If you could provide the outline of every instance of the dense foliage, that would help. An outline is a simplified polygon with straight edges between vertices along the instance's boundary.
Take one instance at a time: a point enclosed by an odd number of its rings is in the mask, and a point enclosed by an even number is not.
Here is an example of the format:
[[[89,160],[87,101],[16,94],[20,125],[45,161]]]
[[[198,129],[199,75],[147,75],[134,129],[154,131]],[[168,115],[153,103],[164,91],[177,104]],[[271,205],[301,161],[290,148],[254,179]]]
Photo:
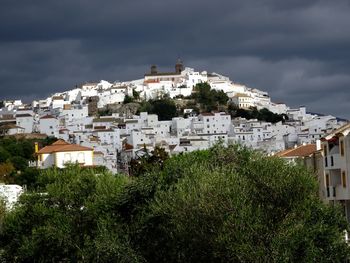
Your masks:
[[[34,146],[35,142],[39,143],[41,148],[54,142],[57,139],[49,137],[45,139],[17,139],[14,137],[2,137],[0,140],[0,182],[7,183],[11,183],[23,185],[24,184],[31,186],[36,177],[37,173],[36,169],[28,167],[28,161],[34,161],[35,159],[34,150],[35,152]]]
[[[232,103],[230,103],[227,110],[229,114],[230,114],[232,118],[240,117],[248,119],[256,119],[260,121],[264,121],[274,123],[280,122],[280,121],[284,122],[288,120],[288,116],[285,114],[280,114],[274,113],[269,110],[265,108],[259,110],[255,107],[251,107],[250,109],[237,108],[239,107]]]
[[[209,150],[190,153],[167,159],[162,166],[158,165],[137,177],[114,176],[105,172],[98,172],[73,166],[63,170],[50,169],[39,177],[37,191],[23,195],[19,205],[5,216],[0,235],[0,248],[4,262],[277,262],[340,262],[349,255],[349,247],[344,241],[343,232],[348,226],[338,207],[327,206],[317,199],[317,183],[313,175],[298,165],[292,166],[280,159],[265,157],[258,153],[236,146],[225,148],[218,146]]]
[[[177,109],[175,104],[173,100],[169,98],[165,97],[164,98],[152,100],[152,99],[147,101],[143,101],[138,111],[141,112],[147,112],[150,114],[157,114],[158,116],[158,120],[162,121],[165,120],[170,120],[174,117],[177,117],[178,115]]]
[[[201,111],[208,112],[210,112],[214,110],[220,110],[220,106],[226,106],[227,103],[229,98],[228,97],[225,92],[221,91],[223,90],[218,91],[210,88],[212,87],[207,83],[198,83],[194,88],[194,93],[189,97],[193,99],[194,99],[196,103],[200,105]]]

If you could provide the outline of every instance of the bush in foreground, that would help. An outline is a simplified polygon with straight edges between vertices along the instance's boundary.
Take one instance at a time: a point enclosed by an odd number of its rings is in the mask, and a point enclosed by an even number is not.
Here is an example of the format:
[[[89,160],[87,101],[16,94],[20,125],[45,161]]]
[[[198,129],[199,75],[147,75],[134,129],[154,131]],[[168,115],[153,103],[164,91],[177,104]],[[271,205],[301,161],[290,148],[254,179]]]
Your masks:
[[[317,199],[317,183],[312,174],[299,166],[291,166],[282,160],[263,156],[258,153],[236,146],[225,148],[218,146],[206,151],[201,151],[170,158],[163,165],[135,178],[116,176],[104,172],[96,176],[93,170],[82,170],[77,167],[70,167],[64,171],[49,170],[38,178],[42,188],[22,196],[20,204],[11,212],[5,215],[0,239],[3,257],[8,262],[46,261],[117,262],[338,262],[349,256],[349,249],[344,241],[343,232],[348,226],[338,207],[326,206]]]

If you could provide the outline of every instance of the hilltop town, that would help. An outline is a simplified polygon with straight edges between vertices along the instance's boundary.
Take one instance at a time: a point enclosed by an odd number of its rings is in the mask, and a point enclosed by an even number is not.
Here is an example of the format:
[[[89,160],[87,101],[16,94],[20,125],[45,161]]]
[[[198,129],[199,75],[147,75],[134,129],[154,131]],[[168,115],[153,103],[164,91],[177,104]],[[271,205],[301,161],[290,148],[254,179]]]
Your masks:
[[[317,223],[322,225],[321,229],[330,236],[325,243],[317,246],[335,248],[328,240],[336,237],[339,251],[344,252],[349,240],[345,224],[350,221],[349,180],[350,168],[348,160],[350,153],[350,124],[345,120],[328,115],[309,113],[305,107],[292,108],[285,104],[273,102],[267,92],[237,84],[226,77],[216,73],[198,72],[191,68],[185,68],[179,60],[173,72],[159,72],[155,65],[142,79],[125,82],[112,82],[105,81],[84,83],[68,91],[56,93],[43,100],[36,100],[27,105],[18,100],[7,100],[2,102],[0,113],[0,198],[5,200],[1,203],[9,213],[27,209],[40,217],[42,209],[62,209],[62,218],[78,215],[71,227],[75,229],[75,223],[86,217],[99,219],[105,213],[112,213],[115,221],[115,207],[119,216],[137,222],[139,229],[147,229],[145,237],[154,230],[148,230],[150,224],[140,220],[156,204],[170,196],[165,209],[181,203],[179,210],[187,221],[187,212],[183,213],[183,204],[205,197],[198,219],[190,219],[186,226],[197,226],[207,212],[206,205],[219,210],[212,213],[216,223],[218,215],[224,218],[242,209],[244,215],[250,215],[241,222],[249,221],[253,216],[264,218],[257,230],[265,229],[268,237],[273,231],[265,228],[274,220],[285,229],[284,220],[292,227],[301,223],[290,223],[289,218],[300,219],[294,211],[295,207],[308,215],[313,213],[307,205],[312,202],[321,214],[310,220],[312,230]],[[13,233],[4,231],[6,238],[1,253],[9,253],[7,257],[12,258],[12,246]],[[37,216],[31,216],[26,220],[15,220],[15,224],[22,222],[29,224],[24,229],[33,227]],[[86,224],[75,234],[72,229],[66,232],[74,236],[91,229],[91,224]],[[90,207],[94,203],[103,209],[92,216],[95,210]],[[16,236],[33,236],[30,232],[17,231]],[[310,242],[319,242],[319,235],[316,231]],[[328,218],[339,218],[339,224],[335,226]],[[171,197],[176,191],[180,191],[181,200]],[[342,214],[335,211],[334,203],[342,207]],[[133,237],[140,235],[138,230],[127,234]],[[229,206],[221,211],[221,204],[228,201]],[[229,207],[234,201],[239,208],[234,210]],[[90,237],[99,236],[100,226]],[[211,205],[212,196],[221,197]],[[30,197],[26,204],[19,196]],[[140,250],[148,258],[149,249],[147,245],[146,251]],[[211,228],[204,233],[220,232]],[[244,210],[248,208],[255,212],[251,215]],[[246,201],[258,197],[257,203]],[[242,237],[250,232],[243,228]],[[145,207],[131,216],[137,210],[133,207]],[[54,248],[62,242],[52,242]],[[154,244],[154,238],[151,234],[150,242]],[[241,202],[244,193],[248,198]],[[52,234],[39,236],[44,239]],[[128,227],[122,226],[117,233]],[[255,214],[261,208],[263,213]],[[166,220],[173,212],[167,213]],[[346,258],[342,253],[338,258]],[[188,211],[193,212],[190,204]]]
[[[3,101],[3,107],[0,112],[0,131],[2,135],[39,135],[56,137],[68,143],[92,149],[93,153],[93,160],[80,162],[92,165],[104,165],[113,172],[126,170],[131,159],[141,156],[145,150],[151,151],[158,145],[171,155],[208,148],[220,141],[224,145],[239,143],[272,154],[299,145],[314,143],[319,139],[346,123],[333,116],[308,113],[306,107],[290,108],[286,104],[273,102],[267,92],[237,84],[226,77],[216,73],[200,72],[184,66],[182,62],[177,61],[174,72],[160,72],[154,64],[142,79],[125,82],[117,82],[111,83],[103,80],[97,83],[84,83],[71,90],[54,94],[46,99],[36,100],[29,104],[23,104],[21,100]],[[209,112],[197,109],[195,105],[186,102],[197,86],[204,83],[209,84],[211,89],[226,94],[229,103],[239,109],[266,109],[270,112],[284,116],[284,120],[274,123],[262,120],[236,117],[219,107]],[[137,112],[138,106],[131,102],[152,101],[165,97],[174,100],[180,116],[165,120],[160,120],[158,115],[147,112]],[[30,165],[45,168],[56,164],[52,159],[44,159]],[[67,154],[64,161],[74,161]],[[116,109],[106,113],[106,109]]]

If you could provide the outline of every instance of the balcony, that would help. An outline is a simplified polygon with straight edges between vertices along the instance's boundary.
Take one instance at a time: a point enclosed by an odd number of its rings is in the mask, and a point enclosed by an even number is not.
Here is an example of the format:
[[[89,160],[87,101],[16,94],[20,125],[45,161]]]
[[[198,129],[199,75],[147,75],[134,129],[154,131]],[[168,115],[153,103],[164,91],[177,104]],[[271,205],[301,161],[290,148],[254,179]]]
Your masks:
[[[349,192],[348,188],[344,187],[341,185],[337,185],[335,186],[330,186],[326,188],[326,196],[328,200],[350,200],[350,190]]]
[[[326,189],[326,196],[328,200],[337,200],[336,195],[336,187],[332,186],[328,186]]]
[[[325,167],[325,169],[340,169],[344,167],[344,158],[337,153],[338,154],[333,154],[326,156],[324,161]]]

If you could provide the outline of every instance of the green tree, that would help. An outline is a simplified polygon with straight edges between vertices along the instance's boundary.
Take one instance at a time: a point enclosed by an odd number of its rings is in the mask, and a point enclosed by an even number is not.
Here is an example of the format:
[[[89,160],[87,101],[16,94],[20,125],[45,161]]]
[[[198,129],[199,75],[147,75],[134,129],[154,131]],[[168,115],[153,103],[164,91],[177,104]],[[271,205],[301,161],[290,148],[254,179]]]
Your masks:
[[[195,101],[201,105],[201,107],[202,111],[206,111],[209,112],[216,109],[217,110],[220,105],[226,105],[229,99],[227,95],[223,91],[219,91],[213,90],[209,84],[205,82],[206,83],[198,83],[194,88],[195,93],[191,96]]]
[[[5,183],[12,183],[12,175],[15,170],[15,169],[12,163],[8,161],[4,163],[0,163],[0,182]]]
[[[134,100],[138,100],[136,101],[140,100],[140,92],[136,91],[136,89],[132,89],[134,90],[132,91]]]
[[[10,158],[11,155],[10,154],[3,146],[0,146],[0,163],[6,162],[5,161],[9,158]]]
[[[150,205],[151,213],[143,220],[148,227],[143,233],[144,255],[151,261],[182,262],[342,262],[349,254],[349,248],[344,240],[343,232],[348,226],[338,207],[326,206],[317,197],[317,185],[313,175],[300,166],[291,166],[284,161],[276,158],[268,158],[244,148],[234,146],[227,149],[219,147],[212,149],[207,158],[202,155],[197,161],[193,159],[189,162],[183,159],[189,158],[191,154],[177,160],[176,167],[165,166],[163,173],[175,174],[176,182],[172,187],[166,187],[155,193],[155,199]],[[155,242],[153,234],[149,240],[146,234],[150,234],[150,229],[157,237]],[[164,174],[165,183],[168,175]]]
[[[264,156],[257,152],[235,145],[227,148],[217,145],[211,149],[172,157],[162,161],[165,153],[160,149],[154,152],[156,162],[139,177],[114,176],[105,172],[71,166],[66,169],[50,169],[39,175],[35,191],[29,191],[21,197],[19,205],[5,214],[0,235],[0,252],[4,262],[179,262],[341,262],[348,258],[350,247],[345,243],[343,231],[349,228],[340,207],[326,205],[317,198],[317,182],[313,174],[298,165],[291,165],[281,159]]]
[[[146,148],[144,149],[145,153],[143,156],[137,159],[132,159],[130,163],[130,167],[131,175],[138,177],[139,176],[143,175],[147,172],[153,171],[155,169],[162,169],[165,161],[169,158],[169,154],[162,148],[158,146],[156,146],[149,154],[148,150]]]
[[[18,171],[24,171],[28,166],[28,161],[24,158],[20,156],[13,156],[9,158],[9,161],[13,164],[14,168]]]
[[[134,101],[133,97],[126,95],[125,95],[123,103],[124,104],[130,103]]]
[[[42,174],[40,180],[42,184],[38,192],[30,192],[21,196],[20,205],[5,216],[0,241],[0,245],[3,249],[3,259],[7,262],[60,262],[64,261],[75,262],[104,262],[108,259],[119,262],[137,262],[139,257],[129,246],[124,225],[119,222],[118,216],[114,213],[112,204],[121,188],[127,181],[127,177],[113,176],[107,173],[96,175],[93,169],[81,169],[77,166],[71,166],[64,170],[51,169]]]

